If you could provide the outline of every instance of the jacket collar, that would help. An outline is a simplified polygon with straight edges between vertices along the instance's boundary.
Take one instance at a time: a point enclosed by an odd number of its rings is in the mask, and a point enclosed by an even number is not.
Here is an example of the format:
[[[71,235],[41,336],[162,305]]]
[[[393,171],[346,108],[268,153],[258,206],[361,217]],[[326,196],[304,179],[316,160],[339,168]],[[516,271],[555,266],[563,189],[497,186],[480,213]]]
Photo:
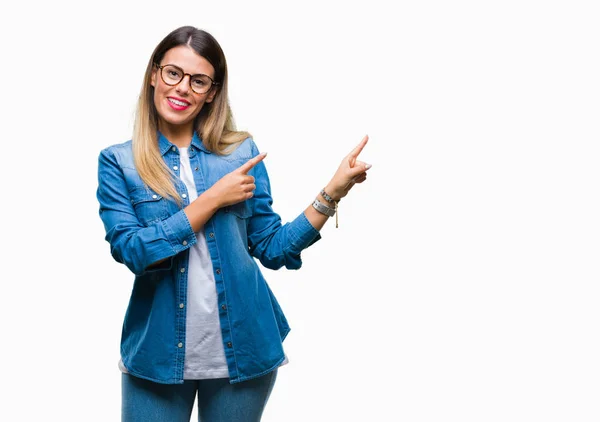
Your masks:
[[[167,154],[165,153],[171,149],[178,147],[173,144],[158,130],[158,140],[159,148],[161,155]],[[194,131],[191,144],[198,149],[206,153],[212,153],[205,146],[201,139],[199,137],[196,131]]]

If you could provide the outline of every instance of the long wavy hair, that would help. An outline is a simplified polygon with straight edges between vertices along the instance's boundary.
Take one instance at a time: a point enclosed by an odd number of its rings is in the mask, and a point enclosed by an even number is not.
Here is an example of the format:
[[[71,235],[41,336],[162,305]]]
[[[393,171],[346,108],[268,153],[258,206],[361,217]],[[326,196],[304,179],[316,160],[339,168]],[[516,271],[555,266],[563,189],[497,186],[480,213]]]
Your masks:
[[[169,197],[181,205],[181,200],[174,186],[175,175],[164,162],[158,146],[158,114],[154,101],[154,88],[151,84],[152,72],[155,64],[159,64],[168,50],[181,45],[187,45],[211,64],[215,70],[214,80],[221,84],[212,88],[218,90],[212,102],[204,104],[194,122],[194,127],[207,149],[216,154],[223,155],[231,153],[240,143],[251,135],[245,131],[237,131],[228,98],[228,76],[226,59],[221,47],[215,38],[206,31],[190,26],[183,26],[172,31],[158,44],[148,62],[137,106],[132,139],[134,162],[139,175],[145,184],[163,197]]]

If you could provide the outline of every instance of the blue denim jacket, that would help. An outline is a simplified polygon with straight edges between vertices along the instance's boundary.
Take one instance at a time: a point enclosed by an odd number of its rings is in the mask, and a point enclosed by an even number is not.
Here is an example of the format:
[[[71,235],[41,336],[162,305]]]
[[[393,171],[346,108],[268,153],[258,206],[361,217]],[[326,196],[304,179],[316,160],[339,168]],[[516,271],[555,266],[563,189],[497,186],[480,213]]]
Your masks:
[[[128,371],[133,375],[160,383],[174,384],[183,382],[185,346],[187,275],[189,248],[196,243],[196,237],[183,210],[189,202],[185,185],[178,178],[176,188],[184,200],[181,208],[175,201],[162,197],[144,185],[134,166],[131,140],[102,150],[99,157],[97,198],[100,206],[99,213],[104,225],[112,256],[117,261],[126,265],[136,276],[122,329],[121,358]],[[287,320],[261,272],[256,260],[268,269],[297,269],[301,267],[301,252],[321,237],[302,212],[294,221],[282,224],[280,216],[273,211],[269,179],[264,163],[260,162],[248,173],[255,178],[256,191],[251,199],[219,209],[205,224],[204,229],[213,267],[224,348],[231,384],[260,376],[278,367],[284,361],[282,342],[290,330]],[[207,150],[195,133],[189,151],[198,196],[222,177],[260,153],[253,140],[248,137],[231,155],[221,156]],[[179,176],[179,149],[159,133],[159,147],[166,164]],[[149,264],[167,258],[163,263],[148,269]]]

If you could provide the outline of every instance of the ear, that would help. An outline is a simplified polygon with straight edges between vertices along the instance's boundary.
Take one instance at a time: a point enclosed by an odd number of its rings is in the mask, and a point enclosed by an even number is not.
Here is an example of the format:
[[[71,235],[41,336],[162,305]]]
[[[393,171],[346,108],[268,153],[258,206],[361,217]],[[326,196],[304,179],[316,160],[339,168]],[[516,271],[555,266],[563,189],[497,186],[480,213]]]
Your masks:
[[[152,68],[151,76],[150,81],[151,86],[156,87],[156,79],[158,74],[156,65],[153,65]]]

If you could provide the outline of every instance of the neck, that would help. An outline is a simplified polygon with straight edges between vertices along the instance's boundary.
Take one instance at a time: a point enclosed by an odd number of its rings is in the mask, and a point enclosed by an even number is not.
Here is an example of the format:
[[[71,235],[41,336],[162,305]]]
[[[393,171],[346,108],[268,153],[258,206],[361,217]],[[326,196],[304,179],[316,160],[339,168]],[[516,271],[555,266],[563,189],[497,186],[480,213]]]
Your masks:
[[[193,127],[192,123],[184,125],[172,125],[165,122],[160,122],[159,127],[160,132],[172,143],[178,147],[182,148],[184,147],[188,147],[191,143],[193,135]]]

